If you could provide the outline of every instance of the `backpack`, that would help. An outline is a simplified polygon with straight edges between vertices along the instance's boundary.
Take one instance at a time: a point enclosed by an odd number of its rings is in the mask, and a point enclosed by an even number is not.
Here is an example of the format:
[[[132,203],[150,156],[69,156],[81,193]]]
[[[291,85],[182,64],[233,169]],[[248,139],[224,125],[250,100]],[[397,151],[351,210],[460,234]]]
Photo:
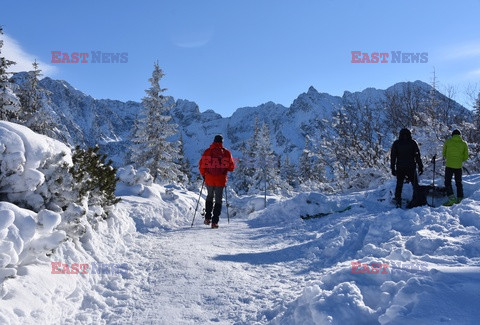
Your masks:
[[[407,206],[407,208],[411,208],[416,207],[427,205],[427,195],[430,189],[430,186],[419,185],[416,192],[414,194],[412,199]]]
[[[431,185],[419,185],[418,188],[417,193],[415,193],[411,202],[407,206],[407,208],[411,208],[425,205],[434,206],[428,203],[427,196],[431,198],[440,198],[447,197],[447,191],[445,187],[439,187]],[[433,205],[433,200],[432,203]]]
[[[225,160],[226,157],[227,159],[226,150],[223,148],[217,147],[210,149],[210,151],[208,157],[210,157],[210,162],[209,166],[206,170],[209,174],[217,176],[220,175],[224,175],[227,173],[228,169],[228,164]]]

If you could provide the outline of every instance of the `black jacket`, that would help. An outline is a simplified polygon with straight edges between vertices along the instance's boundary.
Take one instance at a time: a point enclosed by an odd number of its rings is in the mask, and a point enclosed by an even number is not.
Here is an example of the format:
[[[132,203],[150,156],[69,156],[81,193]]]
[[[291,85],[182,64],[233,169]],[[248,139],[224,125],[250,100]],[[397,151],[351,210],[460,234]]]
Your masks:
[[[407,129],[402,129],[400,132],[399,139],[394,142],[391,149],[391,166],[392,170],[400,168],[415,168],[417,163],[418,165],[419,169],[423,169],[423,164],[421,160],[420,150],[416,141],[412,139],[410,131]]]

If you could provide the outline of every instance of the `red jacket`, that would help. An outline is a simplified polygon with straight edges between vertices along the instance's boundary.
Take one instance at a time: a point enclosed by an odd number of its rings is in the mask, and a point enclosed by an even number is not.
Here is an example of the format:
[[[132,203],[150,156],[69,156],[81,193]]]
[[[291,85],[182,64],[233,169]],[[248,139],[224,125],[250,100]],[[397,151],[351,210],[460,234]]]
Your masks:
[[[206,186],[220,186],[225,187],[228,179],[227,172],[232,172],[235,167],[234,161],[230,151],[224,148],[222,143],[218,142],[213,142],[210,146],[203,154],[200,160],[199,165],[200,174],[204,177]],[[215,148],[222,148],[222,157],[220,160],[216,159],[212,159],[212,153]]]

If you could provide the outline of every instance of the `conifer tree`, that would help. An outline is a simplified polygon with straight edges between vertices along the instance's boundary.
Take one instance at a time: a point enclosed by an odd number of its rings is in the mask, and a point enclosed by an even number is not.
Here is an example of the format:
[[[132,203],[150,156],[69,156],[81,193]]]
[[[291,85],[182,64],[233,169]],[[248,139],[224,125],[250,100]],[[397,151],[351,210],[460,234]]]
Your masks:
[[[427,131],[426,135],[428,143],[443,142],[444,139],[445,129],[448,129],[451,112],[450,113],[452,99],[441,96],[438,90],[438,82],[434,68],[431,84],[431,88],[428,94],[428,99],[424,104],[424,112],[420,112],[417,114],[421,117],[418,126],[422,127]],[[454,89],[450,88],[448,91],[450,96],[454,96]]]
[[[34,70],[28,72],[28,75],[25,86],[20,95],[20,100],[22,109],[19,115],[19,120],[23,122],[26,126],[31,128],[33,121],[34,117],[37,113],[41,105],[42,95],[39,90],[38,83],[39,79],[38,79],[41,75],[41,71],[39,68],[38,64],[35,60],[32,65]],[[37,130],[33,130],[37,132]]]
[[[11,74],[6,70],[11,66],[17,63],[7,59],[1,55],[3,44],[3,40],[0,40],[0,119],[3,120],[16,121],[16,117],[20,108],[20,102],[18,98],[12,90],[8,75]],[[3,35],[3,29],[0,25],[0,35]]]
[[[141,115],[136,123],[136,128],[132,142],[133,142],[131,157],[132,162],[138,167],[147,167],[155,181],[178,181],[181,174],[178,162],[178,151],[173,143],[168,140],[177,132],[177,126],[171,122],[172,117],[170,114],[171,106],[167,104],[168,99],[163,94],[166,89],[160,88],[160,81],[164,74],[159,65],[155,63],[151,78],[149,80],[151,87],[145,91],[147,96],[142,99],[143,109]]]
[[[271,147],[270,135],[270,131],[267,124],[264,122],[260,128],[257,120],[256,130],[252,139],[250,151],[254,162],[254,173],[252,177],[252,188],[260,190],[274,190],[278,189],[280,184],[282,183],[279,176],[280,171],[277,165],[277,158]]]
[[[270,131],[268,125],[264,122],[260,127],[260,123],[257,117],[255,121],[254,132],[249,140],[240,146],[241,156],[236,167],[233,179],[234,187],[239,194],[265,192],[266,190],[277,192],[284,189],[291,189],[281,174],[281,169],[279,157],[273,152],[270,137]]]
[[[240,146],[239,150],[241,154],[241,157],[236,164],[236,167],[233,174],[232,181],[233,186],[238,194],[246,194],[250,187],[251,181],[251,177],[253,174],[253,170],[249,161],[247,145],[244,141]]]
[[[183,134],[181,132],[179,142],[178,156],[178,160],[177,162],[180,167],[180,172],[178,181],[181,183],[185,184],[190,182],[192,177],[191,174],[191,169],[190,164],[187,158],[185,157],[184,148]]]
[[[433,121],[434,125],[432,125],[433,129],[435,130],[437,129],[435,123],[439,122],[439,114],[438,114],[440,107],[440,101],[439,103],[437,92],[438,94],[437,87],[437,83],[438,85],[435,69],[433,69],[433,75],[431,83],[431,88],[429,92],[429,97],[428,102],[425,109],[428,117]]]
[[[474,123],[479,136],[480,134],[480,91],[479,93],[476,100],[475,101],[473,109],[474,109]],[[478,137],[477,142],[480,143],[480,138],[479,139]]]
[[[471,135],[471,139],[472,143],[470,145],[470,157],[472,158],[470,162],[472,167],[472,171],[478,171],[480,168],[480,92],[474,102],[473,108],[474,112],[473,121],[473,131]]]
[[[291,163],[289,158],[286,154],[283,164],[281,164],[280,169],[280,175],[283,180],[290,186],[294,189],[297,185],[298,178],[297,174],[297,171],[295,165]]]
[[[77,146],[72,156],[73,167],[69,168],[75,182],[74,188],[78,191],[78,199],[79,204],[84,198],[88,198],[88,206],[100,205],[105,212],[104,217],[108,215],[109,209],[114,205],[120,201],[115,195],[115,188],[118,180],[116,176],[116,169],[112,167],[112,160],[106,162],[106,155],[100,155],[98,146],[85,150]]]
[[[42,74],[39,65],[36,61],[32,64],[33,70],[29,72],[25,85],[20,94],[21,110],[18,117],[19,121],[34,131],[54,138],[58,138],[56,133],[57,125],[52,115],[52,111],[49,107],[49,98],[50,92],[40,88],[39,83],[39,78]]]
[[[314,155],[311,167],[312,176],[312,180],[322,183],[327,181],[326,176],[326,167],[327,165],[324,159],[322,159],[323,154],[320,154],[316,148]]]
[[[258,142],[260,130],[258,116],[255,120],[254,132],[251,137],[246,141],[248,142],[243,142],[240,148],[241,156],[238,162],[237,166],[235,170],[235,178],[234,185],[238,193],[243,194],[248,193],[253,186],[254,182],[254,178],[257,172],[256,169],[257,168],[256,163],[257,155],[259,150],[258,146]]]
[[[312,179],[313,175],[312,160],[311,141],[308,135],[306,135],[305,138],[305,145],[301,155],[299,159],[298,168],[298,176],[301,183],[303,183],[307,182]]]
[[[247,142],[247,155],[252,171],[251,176],[253,176],[254,175],[256,166],[255,165],[257,158],[257,157],[259,150],[258,143],[259,145],[260,131],[260,124],[259,119],[260,118],[256,117],[255,122],[254,129],[253,133],[251,137]]]

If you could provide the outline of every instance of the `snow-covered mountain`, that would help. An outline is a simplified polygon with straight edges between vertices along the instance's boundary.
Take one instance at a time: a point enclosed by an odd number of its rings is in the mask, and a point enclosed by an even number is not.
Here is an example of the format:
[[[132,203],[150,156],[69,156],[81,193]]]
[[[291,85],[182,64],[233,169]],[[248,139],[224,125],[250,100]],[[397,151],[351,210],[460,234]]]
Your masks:
[[[233,149],[233,155],[239,156],[238,147],[253,134],[255,121],[258,117],[259,123],[267,123],[271,131],[271,138],[274,151],[282,156],[288,155],[292,161],[297,161],[304,147],[306,134],[312,137],[326,136],[326,123],[330,124],[333,113],[347,103],[358,102],[371,105],[382,105],[386,92],[401,91],[406,88],[417,91],[427,100],[431,86],[421,81],[398,83],[385,90],[368,88],[360,92],[345,92],[342,97],[319,92],[313,87],[298,96],[289,107],[269,102],[253,107],[238,108],[231,117],[224,117],[211,110],[201,111],[196,102],[180,99],[170,99],[173,106],[172,113],[183,134],[185,153],[194,169],[202,152],[211,142],[215,134],[222,133],[225,137],[226,146]],[[40,86],[51,92],[51,106],[58,118],[60,127],[68,143],[92,146],[99,144],[104,152],[119,166],[124,164],[124,158],[134,124],[141,108],[141,103],[132,101],[124,102],[106,99],[96,99],[72,87],[67,81],[55,80],[47,77],[40,81]],[[458,103],[453,102],[451,114],[471,116],[470,112]],[[25,78],[25,73],[18,73],[11,79],[20,86]],[[439,99],[446,99],[444,95],[437,93]]]

